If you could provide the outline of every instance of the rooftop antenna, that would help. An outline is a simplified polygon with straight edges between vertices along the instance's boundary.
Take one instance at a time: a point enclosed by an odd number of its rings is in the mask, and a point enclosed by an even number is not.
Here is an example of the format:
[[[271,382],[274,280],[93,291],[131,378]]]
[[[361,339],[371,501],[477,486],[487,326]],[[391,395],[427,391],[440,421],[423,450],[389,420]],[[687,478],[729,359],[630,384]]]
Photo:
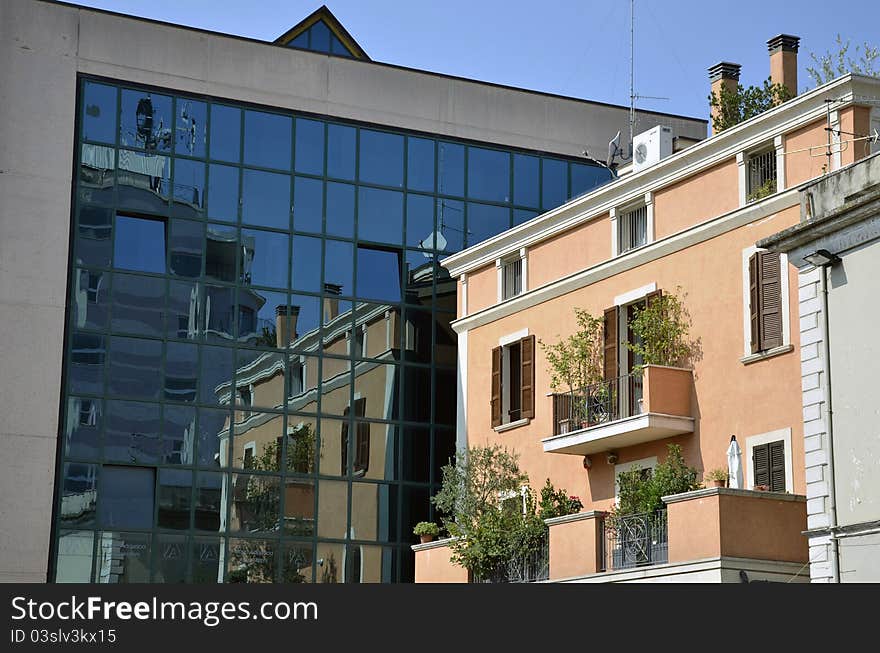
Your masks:
[[[634,87],[634,6],[635,0],[630,0],[630,99],[629,139],[630,147],[630,157],[632,153],[632,144],[634,139],[635,123],[635,103],[637,99],[646,99],[667,100],[671,99],[667,97],[641,95],[637,94]]]

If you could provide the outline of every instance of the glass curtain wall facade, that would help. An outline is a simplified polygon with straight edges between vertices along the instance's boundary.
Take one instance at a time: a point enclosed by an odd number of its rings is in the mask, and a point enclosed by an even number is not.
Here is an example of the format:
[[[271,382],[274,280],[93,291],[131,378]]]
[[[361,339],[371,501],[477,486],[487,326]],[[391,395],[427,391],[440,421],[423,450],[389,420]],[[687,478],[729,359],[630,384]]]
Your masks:
[[[438,258],[496,234],[609,179],[605,169],[559,158],[401,132],[82,78],[79,91],[77,161],[64,387],[53,550],[54,580],[61,582],[391,582],[412,580],[412,526],[434,516],[429,500],[455,447],[455,284],[438,264]]]

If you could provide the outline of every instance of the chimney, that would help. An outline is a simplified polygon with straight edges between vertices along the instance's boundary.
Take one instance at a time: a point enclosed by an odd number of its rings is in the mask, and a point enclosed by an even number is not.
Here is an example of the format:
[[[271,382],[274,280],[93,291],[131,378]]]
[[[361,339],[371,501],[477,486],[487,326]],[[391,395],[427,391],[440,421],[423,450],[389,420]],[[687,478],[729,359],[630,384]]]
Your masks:
[[[295,306],[278,305],[276,308],[276,347],[281,348],[287,348],[298,336],[296,329],[300,307]]]
[[[797,55],[800,38],[792,35],[780,34],[767,41],[768,49],[770,56],[770,72],[771,82],[775,84],[781,84],[787,87],[793,97],[797,95]]]
[[[731,92],[736,91],[740,75],[741,65],[729,62],[719,62],[708,69],[711,86],[711,93],[715,96],[720,97],[721,89],[724,88]],[[714,122],[719,110],[718,108],[712,107],[711,114],[712,133],[715,134]]]
[[[325,324],[334,318],[339,315],[339,301],[338,297],[341,293],[342,286],[330,283],[324,283],[324,290],[325,296],[323,302],[323,320]]]

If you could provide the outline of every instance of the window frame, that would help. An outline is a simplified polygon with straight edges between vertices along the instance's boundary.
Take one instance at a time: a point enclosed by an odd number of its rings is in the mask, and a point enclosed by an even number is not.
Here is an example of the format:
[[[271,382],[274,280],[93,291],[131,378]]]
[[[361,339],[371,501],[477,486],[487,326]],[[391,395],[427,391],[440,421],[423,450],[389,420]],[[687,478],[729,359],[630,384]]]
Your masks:
[[[653,243],[655,239],[655,221],[653,197],[653,192],[649,191],[637,199],[610,209],[609,213],[611,229],[612,257],[635,251]],[[622,248],[621,235],[623,221],[641,208],[645,208],[645,234],[643,243],[635,246]]]
[[[793,459],[791,427],[785,428],[751,436],[745,438],[745,449],[743,463],[743,467],[745,471],[745,479],[746,489],[755,490],[755,472],[753,462],[754,447],[782,441],[784,449],[785,481],[785,492],[790,493],[794,492],[793,475]]]
[[[528,290],[528,251],[525,247],[519,249],[518,252],[497,258],[496,263],[497,303],[503,302],[525,294]],[[507,294],[507,271],[511,265],[519,263],[520,267],[519,275],[520,285],[519,291],[512,294]]]
[[[751,298],[750,294],[751,278],[749,266],[749,261],[753,254],[760,251],[766,251],[755,246],[751,246],[742,250],[742,281],[743,293],[742,297],[743,315],[743,355],[740,360],[744,365],[791,350],[793,346],[791,340],[790,291],[790,275],[788,267],[788,254],[779,252],[780,278],[780,302],[782,322],[782,344],[777,347],[758,351],[753,353],[751,347]]]
[[[499,345],[492,350],[492,369],[490,389],[490,420],[492,427],[497,433],[528,424],[535,415],[535,336],[530,334],[527,328],[499,338]],[[519,373],[518,394],[520,398],[517,419],[512,419],[511,413],[516,409],[512,408],[513,372],[511,365],[513,350],[519,348]],[[532,349],[530,362],[524,362],[522,353],[524,341],[530,341]],[[531,401],[524,405],[523,398],[526,388],[530,388]],[[500,414],[500,421],[496,421],[496,400]],[[495,370],[495,360],[500,357],[497,374]],[[498,386],[498,394],[494,393],[496,382]]]

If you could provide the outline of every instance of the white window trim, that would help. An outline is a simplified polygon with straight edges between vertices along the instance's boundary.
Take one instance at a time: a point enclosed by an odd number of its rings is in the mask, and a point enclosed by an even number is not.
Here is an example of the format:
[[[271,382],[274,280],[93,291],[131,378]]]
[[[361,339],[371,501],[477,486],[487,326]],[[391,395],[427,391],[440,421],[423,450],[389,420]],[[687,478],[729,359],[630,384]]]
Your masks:
[[[501,359],[502,367],[501,371],[502,381],[501,406],[502,424],[495,428],[500,428],[504,431],[519,425],[524,420],[517,420],[513,422],[503,420],[509,419],[510,401],[510,397],[505,389],[510,387],[510,363],[509,356],[505,355],[505,351],[509,345],[513,344],[528,336],[529,332],[527,327],[516,332],[500,337],[498,342],[498,346],[502,347],[502,355]]]
[[[780,275],[783,342],[781,346],[767,351],[755,354],[751,352],[750,296],[749,279],[749,259],[755,253],[762,250],[755,246],[751,246],[742,250],[742,297],[743,319],[743,356],[740,360],[744,363],[748,363],[775,355],[791,351],[790,321],[788,256],[784,253],[780,254]]]
[[[504,269],[505,265],[518,259],[521,261],[521,292],[507,299],[512,299],[528,292],[528,249],[524,247],[519,249],[517,253],[496,258],[496,284],[497,288],[496,299],[496,303],[500,303],[507,300],[504,299]],[[462,274],[462,283],[466,285],[466,276]],[[463,301],[467,301],[465,296]]]
[[[657,286],[656,281],[641,287],[631,290],[620,295],[615,296],[614,301],[614,306],[624,306],[644,298],[650,293],[657,291]]]
[[[524,328],[520,330],[503,336],[499,338],[498,342],[498,346],[503,346],[511,344],[528,336],[529,334],[529,328]]]
[[[468,293],[467,295],[468,287],[468,276],[469,275],[465,274],[460,275],[461,295],[461,316],[463,317],[468,315]]]
[[[833,170],[837,170],[841,168],[841,133],[840,114],[838,110],[832,110],[830,113],[830,121],[832,158],[831,165]]]
[[[746,488],[751,490],[755,489],[754,480],[754,474],[753,451],[754,447],[782,440],[784,444],[784,450],[786,483],[785,492],[793,493],[793,463],[791,441],[791,428],[785,428],[752,436],[746,437],[745,441],[746,447],[743,463],[746,474]]]
[[[649,469],[654,470],[658,464],[658,460],[656,456],[644,458],[623,463],[615,464],[614,469],[615,499],[615,505],[619,505],[619,474],[625,472],[631,471],[633,469]]]
[[[783,135],[777,135],[774,139],[774,146],[776,154],[776,166],[777,188],[777,192],[780,192],[786,189],[785,162],[785,145]]]
[[[256,440],[251,440],[244,445],[242,452],[242,459],[241,464],[244,465],[245,454],[247,451],[251,451],[253,460],[256,460],[257,453],[256,450]]]
[[[638,247],[626,250],[624,254],[646,246],[652,244],[655,239],[655,219],[654,214],[653,191],[647,191],[641,199],[613,208],[609,210],[611,230],[612,258],[616,257],[621,254],[620,248],[618,228],[618,220],[622,215],[642,207],[646,207],[646,225],[645,244]]]

